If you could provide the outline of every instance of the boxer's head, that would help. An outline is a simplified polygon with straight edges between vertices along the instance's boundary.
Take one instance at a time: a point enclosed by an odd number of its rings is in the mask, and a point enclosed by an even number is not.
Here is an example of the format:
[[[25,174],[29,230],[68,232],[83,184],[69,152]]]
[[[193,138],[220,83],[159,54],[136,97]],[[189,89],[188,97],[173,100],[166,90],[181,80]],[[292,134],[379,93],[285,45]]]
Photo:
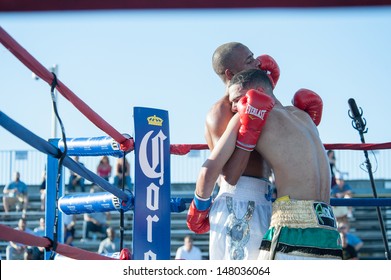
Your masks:
[[[222,45],[217,48],[214,53],[212,57],[212,65],[215,72],[222,80],[224,83],[228,83],[232,78],[235,74],[243,70],[250,69],[259,69],[260,62],[254,58],[254,54],[250,51],[248,47],[240,43],[236,42],[231,42]]]
[[[248,90],[253,89],[262,91],[267,94],[273,95],[272,86],[271,82],[265,71],[258,69],[248,69],[240,72],[234,75],[229,84],[229,99],[232,104],[233,112],[237,102],[238,102],[241,97],[245,95]]]

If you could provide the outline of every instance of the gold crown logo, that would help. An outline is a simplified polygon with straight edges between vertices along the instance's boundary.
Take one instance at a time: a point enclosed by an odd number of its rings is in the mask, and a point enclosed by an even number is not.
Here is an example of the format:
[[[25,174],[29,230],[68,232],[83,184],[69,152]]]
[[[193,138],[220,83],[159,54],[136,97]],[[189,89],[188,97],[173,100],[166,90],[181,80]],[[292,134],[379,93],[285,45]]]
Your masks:
[[[155,115],[153,116],[151,116],[147,118],[148,123],[149,125],[162,126],[163,122],[163,119],[160,118]]]

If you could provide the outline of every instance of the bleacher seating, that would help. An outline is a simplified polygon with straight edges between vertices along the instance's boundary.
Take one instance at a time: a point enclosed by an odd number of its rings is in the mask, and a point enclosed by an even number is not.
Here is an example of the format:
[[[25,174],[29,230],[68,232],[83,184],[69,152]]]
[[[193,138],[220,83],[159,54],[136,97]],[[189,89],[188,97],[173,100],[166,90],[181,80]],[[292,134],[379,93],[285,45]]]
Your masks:
[[[182,246],[185,235],[190,234],[194,234],[187,228],[186,221],[187,211],[180,213],[171,213],[171,259],[175,258],[176,249],[180,246]],[[40,210],[40,205],[39,186],[29,186],[29,206],[26,218],[27,218],[27,225],[31,230],[39,225],[39,219],[44,216],[44,212]],[[96,238],[88,241],[81,241],[82,237],[83,215],[77,215],[75,239],[73,246],[90,251],[97,252],[100,240],[100,236],[96,236]],[[124,230],[123,234],[124,247],[131,248],[132,244],[132,228],[133,212],[125,212],[124,219]],[[195,186],[190,184],[179,184],[172,186],[172,197],[181,197],[192,198]],[[203,234],[194,236],[194,244],[199,247],[202,251],[204,259],[208,259],[209,243],[209,234]],[[9,213],[10,218],[6,220],[1,219],[0,222],[8,226],[13,228],[17,227],[18,219],[23,216],[21,212],[13,211]],[[120,222],[120,212],[111,212],[111,221],[110,225],[116,229],[117,236],[120,237],[120,232],[119,228]],[[0,240],[0,254],[2,259],[5,260],[5,252],[8,242]],[[1,216],[4,216],[4,211],[2,201],[0,202],[0,210]],[[0,186],[1,195],[4,186]]]
[[[363,247],[359,250],[359,259],[386,259],[385,250],[385,246],[377,213],[376,207],[353,207],[353,214],[354,218],[349,221],[351,230],[350,231],[362,239],[364,243]],[[383,220],[383,224],[385,228],[385,233],[387,237],[388,243],[389,245],[391,241],[391,207],[380,207],[381,211]]]
[[[358,254],[361,259],[385,259],[385,249],[383,240],[376,211],[376,207],[354,207],[353,210],[354,219],[350,220],[351,230],[356,234],[364,241],[364,245]],[[174,259],[176,250],[179,246],[183,245],[184,236],[188,234],[193,234],[194,238],[194,244],[199,247],[202,251],[204,259],[208,259],[209,243],[209,234],[194,235],[187,227],[186,222],[187,211],[171,214],[171,259]],[[29,186],[29,196],[30,202],[27,214],[27,226],[31,229],[38,226],[40,217],[44,216],[44,212],[40,210],[40,205],[39,186]],[[99,235],[96,240],[81,243],[82,233],[83,215],[77,215],[76,234],[74,245],[76,247],[95,252],[98,250],[99,242]],[[171,189],[172,197],[181,197],[192,198],[195,186],[194,184],[172,184]],[[124,247],[130,248],[132,244],[132,226],[133,212],[125,212],[124,229]],[[365,185],[361,180],[357,185],[352,181],[350,184],[356,192],[356,197],[372,197],[371,189],[368,181]],[[391,207],[382,207],[382,214],[389,244],[391,240]],[[13,211],[10,215],[10,219],[5,221],[1,220],[0,222],[13,228],[17,226],[17,222],[22,213]],[[119,237],[120,235],[119,229],[120,219],[120,214],[117,212],[112,212],[112,217],[111,226],[115,227]],[[9,242],[0,240],[0,254],[3,260],[5,259],[5,249]],[[391,197],[391,190],[380,188],[379,193],[379,197]],[[4,216],[2,201],[0,202],[0,215]],[[2,190],[4,186],[0,186],[0,194],[2,194]]]
[[[364,244],[359,253],[359,259],[386,259],[385,249],[385,245],[381,230],[380,223],[376,207],[356,206],[358,207],[353,207],[353,217],[355,218],[349,220],[351,231],[363,240]],[[353,188],[353,198],[374,198],[371,182],[368,180],[357,180],[355,181],[347,181]],[[391,207],[379,207],[383,221],[383,225],[385,229],[386,241],[389,247],[391,244]],[[378,198],[387,197],[391,197],[391,190],[387,187],[389,182],[382,180],[377,180],[374,182]]]

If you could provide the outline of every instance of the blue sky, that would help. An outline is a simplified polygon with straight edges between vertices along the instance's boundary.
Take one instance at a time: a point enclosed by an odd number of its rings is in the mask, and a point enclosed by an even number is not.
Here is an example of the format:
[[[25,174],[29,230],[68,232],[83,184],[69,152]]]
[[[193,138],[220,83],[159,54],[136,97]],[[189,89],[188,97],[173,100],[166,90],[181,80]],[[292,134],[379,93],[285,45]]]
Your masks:
[[[211,56],[217,46],[230,41],[239,41],[248,46],[256,55],[269,54],[279,63],[281,74],[275,93],[283,104],[288,105],[296,90],[303,87],[310,88],[322,96],[324,103],[323,119],[319,127],[319,132],[324,143],[359,143],[360,139],[348,116],[348,98],[354,98],[359,106],[363,108],[369,130],[365,136],[367,143],[391,142],[391,131],[387,122],[390,110],[391,46],[391,7],[341,9],[264,9],[135,11],[0,13],[0,25],[42,64],[48,68],[55,64],[59,66],[58,78],[94,110],[120,132],[133,134],[132,114],[134,105],[169,110],[171,144],[204,144],[204,117],[211,106],[223,93],[223,85],[211,68]],[[51,138],[51,111],[50,88],[45,82],[34,80],[29,70],[0,44],[0,110],[44,139]],[[106,135],[93,125],[66,100],[61,95],[58,102],[59,110],[68,137],[102,136]],[[31,148],[5,130],[0,128],[0,150],[25,149]]]

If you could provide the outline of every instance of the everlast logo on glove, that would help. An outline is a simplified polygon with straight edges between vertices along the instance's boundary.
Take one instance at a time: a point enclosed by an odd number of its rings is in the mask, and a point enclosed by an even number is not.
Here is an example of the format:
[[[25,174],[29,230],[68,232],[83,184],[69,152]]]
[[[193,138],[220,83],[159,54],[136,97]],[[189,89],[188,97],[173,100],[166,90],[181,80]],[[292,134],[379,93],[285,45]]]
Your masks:
[[[255,107],[254,107],[249,104],[248,104],[246,108],[246,113],[249,114],[249,118],[253,119],[252,115],[253,116],[257,116],[256,117],[261,119],[264,120],[265,114],[268,111],[266,110],[259,109]]]
[[[269,113],[273,108],[275,103],[274,99],[270,96],[261,91],[257,90],[251,89],[239,101],[237,105],[241,125],[239,130],[236,143],[236,147],[248,151],[253,151],[263,127],[264,126]]]

